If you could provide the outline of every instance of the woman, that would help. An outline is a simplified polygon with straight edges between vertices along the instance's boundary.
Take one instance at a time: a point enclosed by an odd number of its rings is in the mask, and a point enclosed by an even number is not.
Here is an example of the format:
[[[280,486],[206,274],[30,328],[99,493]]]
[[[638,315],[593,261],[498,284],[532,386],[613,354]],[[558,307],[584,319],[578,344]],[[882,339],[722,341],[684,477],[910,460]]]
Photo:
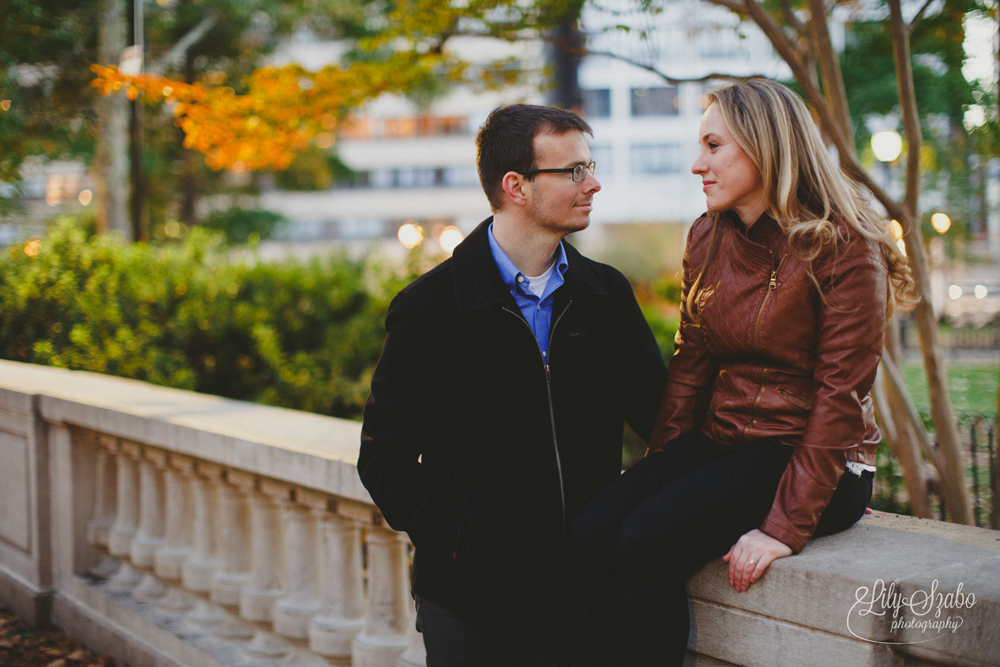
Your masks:
[[[614,590],[587,590],[581,627],[591,639],[621,621],[620,665],[681,665],[689,632],[686,579],[719,555],[728,563],[729,585],[742,592],[761,577],[772,561],[799,552],[811,537],[843,531],[862,517],[871,494],[876,446],[880,439],[869,395],[881,354],[887,307],[913,289],[909,271],[886,224],[832,162],[805,105],[787,87],[755,77],[713,92],[699,131],[700,153],[691,170],[701,177],[709,212],[691,226],[685,254],[680,328],[659,415],[647,456],[590,503],[573,524],[572,536],[584,561],[581,582],[614,581]]]

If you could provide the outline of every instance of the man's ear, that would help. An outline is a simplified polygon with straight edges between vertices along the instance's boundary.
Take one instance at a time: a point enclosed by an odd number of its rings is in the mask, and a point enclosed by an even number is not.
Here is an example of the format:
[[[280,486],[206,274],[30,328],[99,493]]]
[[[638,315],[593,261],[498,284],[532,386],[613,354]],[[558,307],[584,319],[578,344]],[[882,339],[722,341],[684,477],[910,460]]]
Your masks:
[[[507,198],[511,200],[515,205],[524,206],[526,202],[526,188],[528,181],[521,175],[513,171],[509,171],[504,176],[501,182],[502,188]]]

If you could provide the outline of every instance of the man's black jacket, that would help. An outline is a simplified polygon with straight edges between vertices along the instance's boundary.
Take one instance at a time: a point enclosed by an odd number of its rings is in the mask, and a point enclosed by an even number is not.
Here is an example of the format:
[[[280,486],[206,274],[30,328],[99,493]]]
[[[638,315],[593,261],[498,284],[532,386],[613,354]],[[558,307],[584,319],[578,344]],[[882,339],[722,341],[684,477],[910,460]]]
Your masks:
[[[488,244],[486,220],[455,250],[453,256],[406,287],[392,302],[386,320],[387,335],[365,409],[358,471],[375,502],[392,528],[407,532],[416,548],[413,592],[464,616],[517,627],[541,622],[554,611],[562,576],[565,529],[582,506],[620,474],[623,421],[648,441],[664,382],[666,368],[626,279],[616,269],[588,260],[567,243],[568,271],[555,294],[548,369],[531,331],[499,273]]]

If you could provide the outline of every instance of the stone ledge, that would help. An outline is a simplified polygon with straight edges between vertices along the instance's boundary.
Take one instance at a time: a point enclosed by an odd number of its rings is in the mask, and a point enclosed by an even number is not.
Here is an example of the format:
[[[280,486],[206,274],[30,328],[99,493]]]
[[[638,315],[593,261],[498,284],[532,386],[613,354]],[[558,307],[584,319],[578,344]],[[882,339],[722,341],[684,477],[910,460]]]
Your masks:
[[[112,593],[104,590],[101,583],[91,584],[80,579],[71,594],[62,592],[55,596],[53,607],[53,624],[94,652],[112,657],[117,665],[152,667],[220,667],[236,663],[235,659],[221,662],[189,641],[182,631],[176,631],[181,622],[153,611],[154,605],[135,603],[128,593]],[[235,646],[228,651],[233,657],[237,651]]]
[[[21,579],[11,572],[4,568],[0,562],[0,602],[32,627],[43,628],[50,624],[52,603],[54,592],[48,589],[42,590]]]
[[[690,647],[702,654],[729,661],[742,654],[749,664],[806,664],[784,644],[800,634],[801,646],[827,647],[830,660],[823,664],[862,665],[902,664],[916,664],[925,660],[934,664],[992,666],[1000,664],[1000,537],[998,532],[876,512],[841,534],[812,540],[801,554],[774,562],[763,578],[748,591],[739,594],[727,585],[727,565],[718,559],[696,574],[689,585],[696,615]],[[913,629],[893,632],[891,611],[881,616],[857,613],[868,605],[855,606],[858,596],[867,589],[870,595],[879,580],[907,597],[933,590],[943,594],[960,590],[966,595],[975,594],[976,602],[972,609],[944,609],[939,620],[961,616],[961,626],[953,632],[933,633],[933,641],[924,640],[928,635]],[[729,627],[732,623],[747,630],[734,633]],[[929,617],[910,613],[917,621]]]
[[[24,394],[34,395],[43,419],[72,424],[290,482],[368,504],[372,501],[358,478],[355,467],[360,437],[360,423],[352,421],[152,385],[143,382],[91,373],[0,360],[0,405],[26,406]]]

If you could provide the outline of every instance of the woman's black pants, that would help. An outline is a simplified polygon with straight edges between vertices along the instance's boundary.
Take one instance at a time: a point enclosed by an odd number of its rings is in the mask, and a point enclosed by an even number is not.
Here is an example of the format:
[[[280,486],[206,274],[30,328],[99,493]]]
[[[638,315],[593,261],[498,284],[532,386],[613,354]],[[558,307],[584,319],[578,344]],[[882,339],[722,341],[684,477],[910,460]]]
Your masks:
[[[780,481],[794,449],[780,444],[724,446],[697,432],[677,438],[632,467],[588,504],[573,522],[570,533],[573,550],[575,637],[581,663],[597,665],[623,664],[632,667],[681,665],[690,633],[686,580],[704,565],[726,553],[743,534],[761,525],[772,505]],[[816,537],[845,530],[863,516],[872,491],[873,473],[865,472],[861,477],[846,472],[818,525]]]

